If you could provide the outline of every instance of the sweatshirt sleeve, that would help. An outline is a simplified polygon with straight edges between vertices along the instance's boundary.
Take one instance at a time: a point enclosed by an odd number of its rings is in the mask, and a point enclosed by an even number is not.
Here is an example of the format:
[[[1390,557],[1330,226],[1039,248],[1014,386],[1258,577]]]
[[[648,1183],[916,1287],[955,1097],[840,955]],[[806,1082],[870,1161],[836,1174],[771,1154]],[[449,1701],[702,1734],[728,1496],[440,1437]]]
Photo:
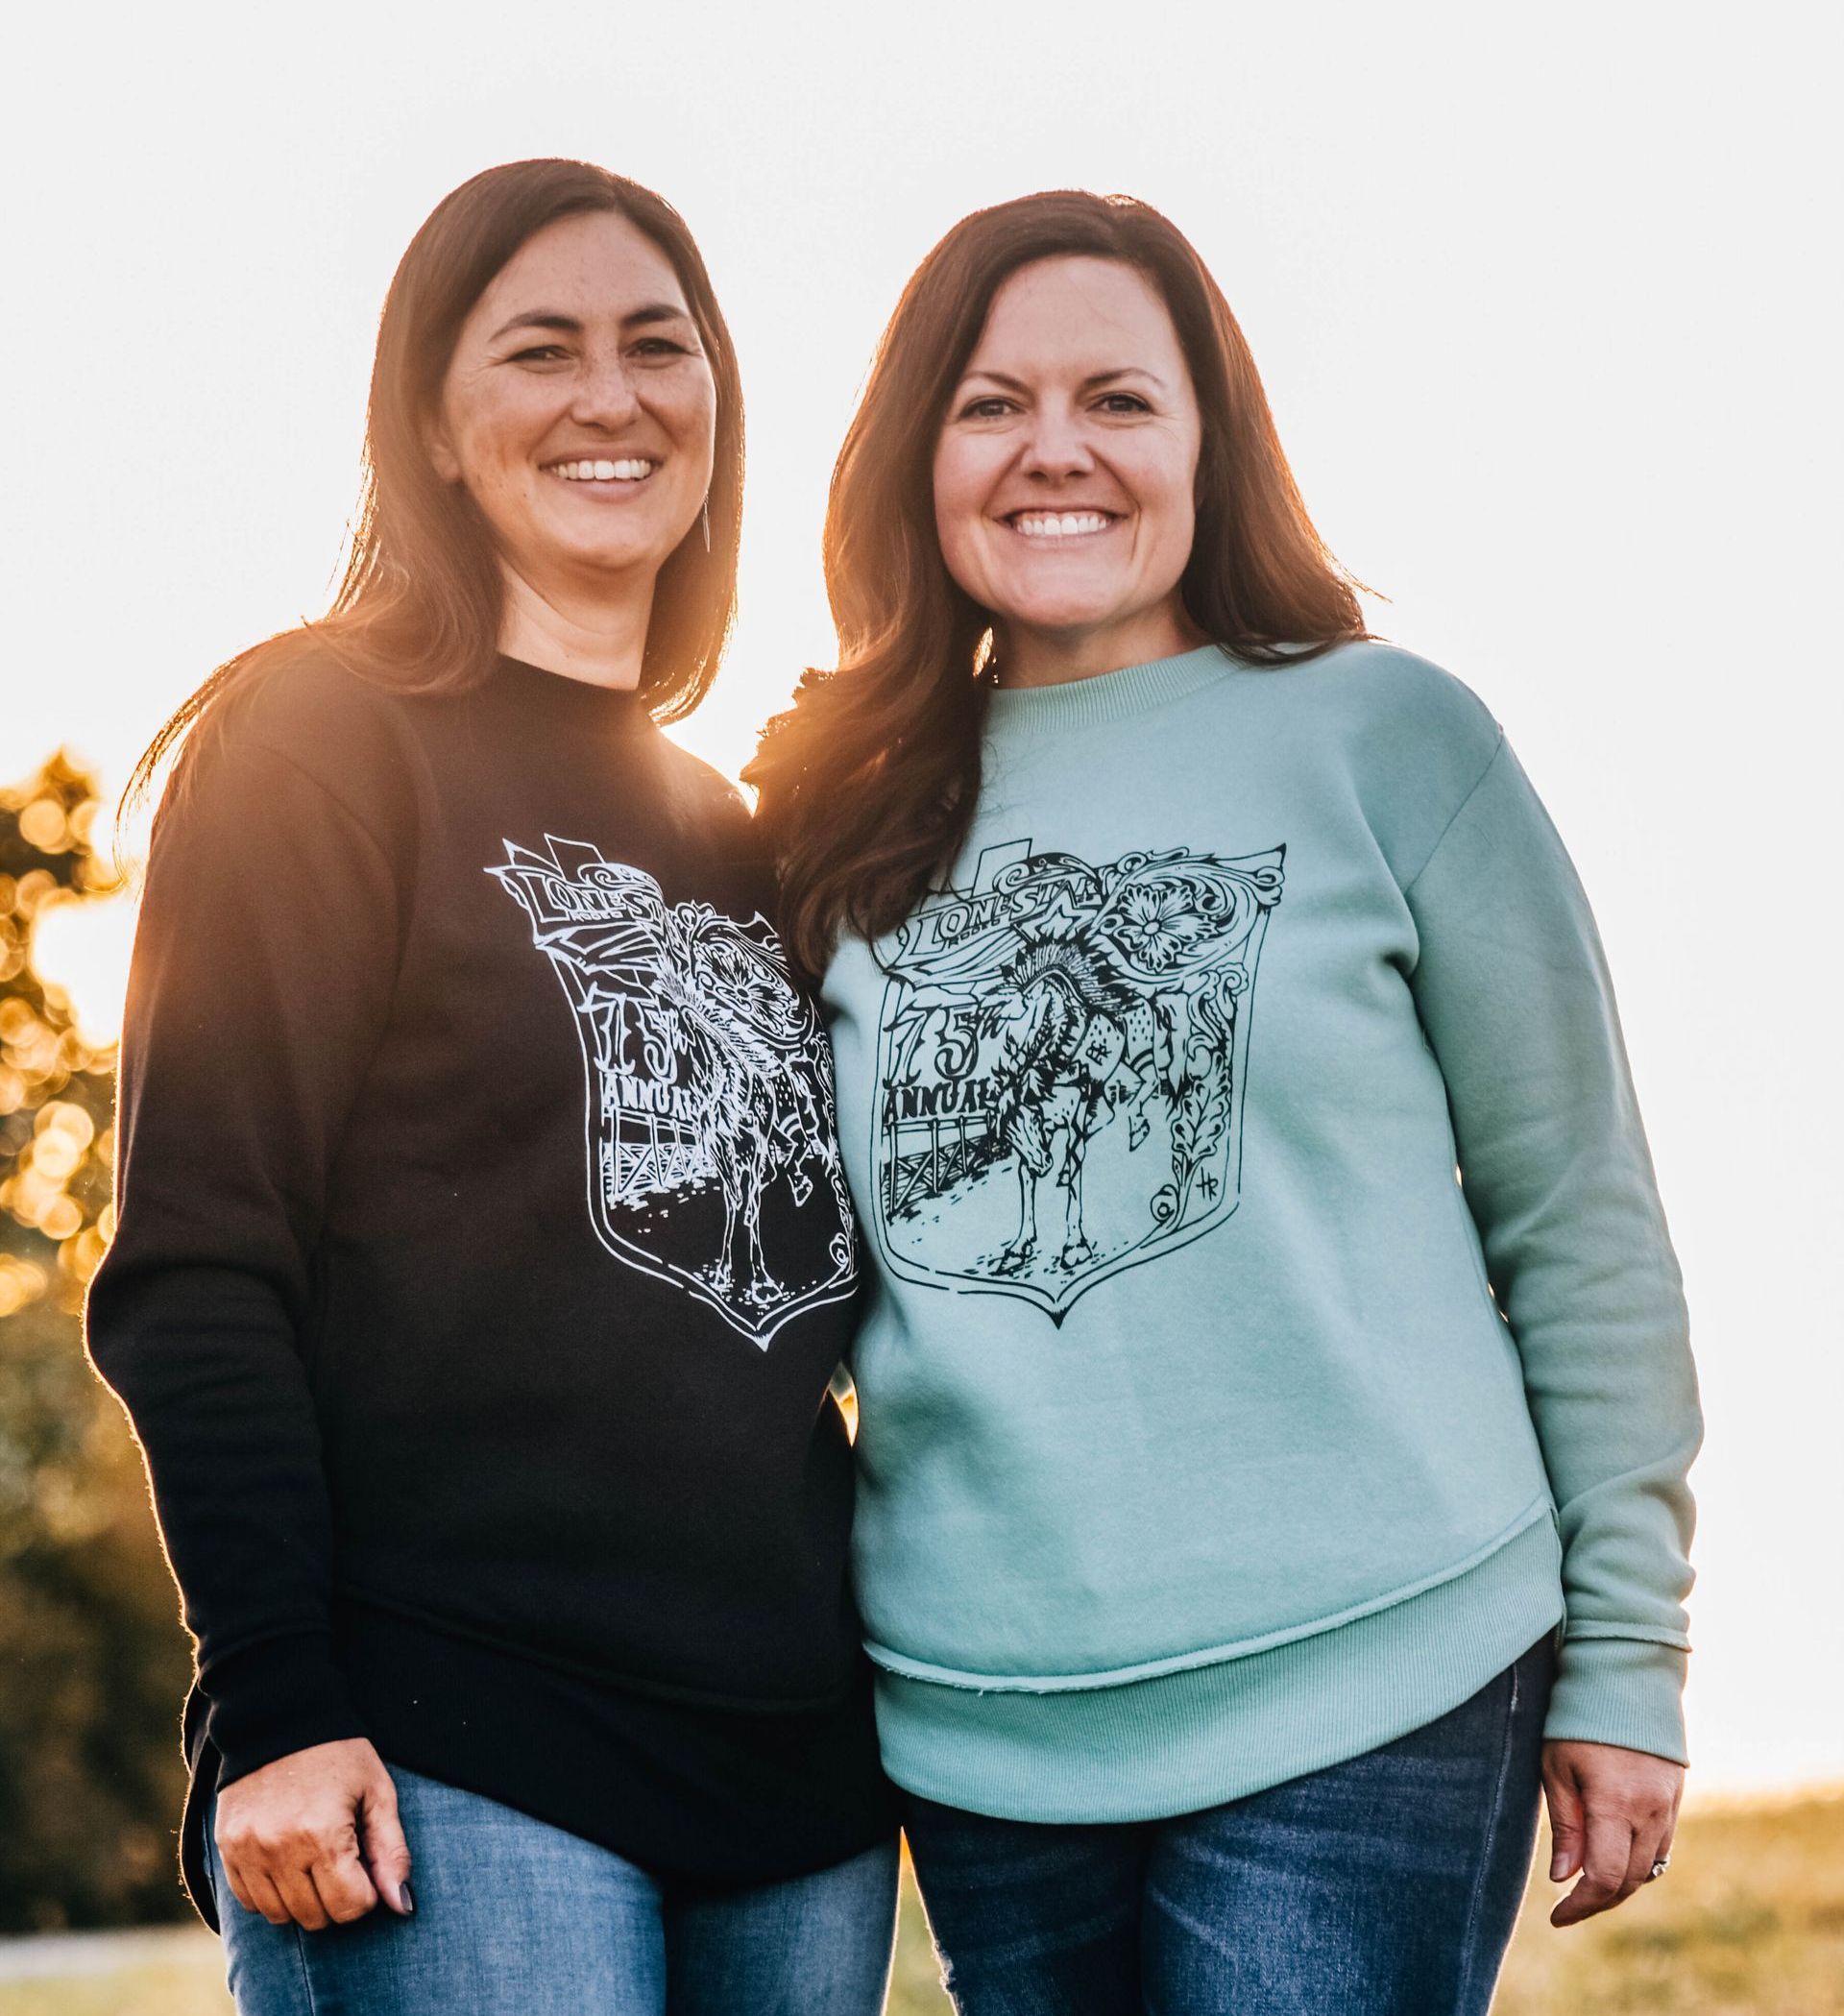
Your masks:
[[[88,1297],[87,1342],[93,1364],[125,1403],[146,1457],[157,1512],[196,1648],[211,1740],[224,1760],[226,1782],[309,1744],[364,1734],[334,1658],[328,1615],[333,1529],[303,1336],[330,1168],[386,1015],[398,959],[395,883],[378,844],[328,789],[287,757],[250,743],[218,749],[156,824],[133,962],[121,1057],[115,1236]]]
[[[1446,1083],[1464,1193],[1479,1232],[1493,1294],[1520,1352],[1525,1391],[1558,1510],[1567,1622],[1545,1737],[1611,1743],[1686,1761],[1681,1706],[1693,1509],[1686,1479],[1702,1432],[1682,1288],[1640,1122],[1599,935],[1570,861],[1533,789],[1504,741],[1405,891],[1419,939],[1411,984],[1424,1029]]]

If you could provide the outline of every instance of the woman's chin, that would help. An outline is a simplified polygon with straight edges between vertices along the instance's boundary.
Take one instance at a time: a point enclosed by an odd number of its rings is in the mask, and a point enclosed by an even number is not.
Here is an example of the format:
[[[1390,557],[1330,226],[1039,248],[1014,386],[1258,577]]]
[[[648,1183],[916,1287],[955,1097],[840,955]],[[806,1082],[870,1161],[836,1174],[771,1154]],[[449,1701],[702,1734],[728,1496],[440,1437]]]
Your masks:
[[[570,539],[547,542],[538,557],[558,571],[617,580],[658,571],[681,541],[624,537]]]
[[[1112,596],[1095,595],[1023,596],[1015,603],[996,609],[1000,624],[1051,639],[1068,641],[1083,637],[1123,619],[1124,613]]]

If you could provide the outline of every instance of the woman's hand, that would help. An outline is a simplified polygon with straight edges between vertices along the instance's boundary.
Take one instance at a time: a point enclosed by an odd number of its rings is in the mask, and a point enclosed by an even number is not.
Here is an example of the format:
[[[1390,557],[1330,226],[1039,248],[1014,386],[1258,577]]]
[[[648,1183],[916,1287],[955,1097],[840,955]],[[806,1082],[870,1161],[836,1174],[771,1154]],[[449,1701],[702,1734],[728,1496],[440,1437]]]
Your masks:
[[[314,1931],[361,1918],[381,1900],[401,1916],[415,1909],[408,1884],[411,1858],[399,1818],[394,1784],[373,1745],[362,1738],[317,1744],[279,1760],[227,1785],[218,1797],[214,1834],[228,1881],[238,1903],[279,1926],[292,1922]]]
[[[1649,1878],[1654,1863],[1669,1855],[1685,1777],[1683,1766],[1645,1752],[1586,1741],[1552,1741],[1542,1747],[1542,1777],[1554,1839],[1550,1880],[1560,1883],[1580,1871],[1583,1879],[1555,1907],[1549,1922],[1561,1929],[1618,1906]]]

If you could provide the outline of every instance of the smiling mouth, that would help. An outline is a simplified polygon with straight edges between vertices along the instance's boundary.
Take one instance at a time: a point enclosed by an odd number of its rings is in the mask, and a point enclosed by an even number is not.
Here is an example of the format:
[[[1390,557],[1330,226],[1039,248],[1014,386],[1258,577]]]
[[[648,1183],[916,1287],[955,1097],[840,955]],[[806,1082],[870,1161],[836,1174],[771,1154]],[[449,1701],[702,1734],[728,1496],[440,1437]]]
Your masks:
[[[581,458],[546,465],[545,473],[567,482],[581,483],[639,483],[651,475],[660,465],[655,459],[631,458]]]
[[[1055,542],[1082,538],[1104,532],[1120,521],[1120,514],[1095,510],[1071,511],[1049,513],[1039,510],[1023,510],[1007,515],[1001,522],[1016,533],[1026,538]]]

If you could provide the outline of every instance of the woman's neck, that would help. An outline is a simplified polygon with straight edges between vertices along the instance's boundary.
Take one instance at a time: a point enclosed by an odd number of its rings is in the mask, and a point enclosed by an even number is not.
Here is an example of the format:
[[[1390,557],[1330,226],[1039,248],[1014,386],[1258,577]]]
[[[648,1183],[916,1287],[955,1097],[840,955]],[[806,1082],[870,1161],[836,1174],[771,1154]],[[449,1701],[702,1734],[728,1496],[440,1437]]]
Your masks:
[[[633,588],[624,584],[615,593],[575,593],[552,584],[538,585],[502,561],[504,590],[498,647],[506,655],[569,677],[613,689],[636,689],[640,682],[652,600],[652,578]]]
[[[998,639],[998,682],[1005,687],[1050,686],[1104,674],[1130,666],[1151,663],[1194,649],[1208,641],[1180,606],[1162,606],[1128,621],[1088,630],[1044,630],[1018,624],[1000,625]]]

